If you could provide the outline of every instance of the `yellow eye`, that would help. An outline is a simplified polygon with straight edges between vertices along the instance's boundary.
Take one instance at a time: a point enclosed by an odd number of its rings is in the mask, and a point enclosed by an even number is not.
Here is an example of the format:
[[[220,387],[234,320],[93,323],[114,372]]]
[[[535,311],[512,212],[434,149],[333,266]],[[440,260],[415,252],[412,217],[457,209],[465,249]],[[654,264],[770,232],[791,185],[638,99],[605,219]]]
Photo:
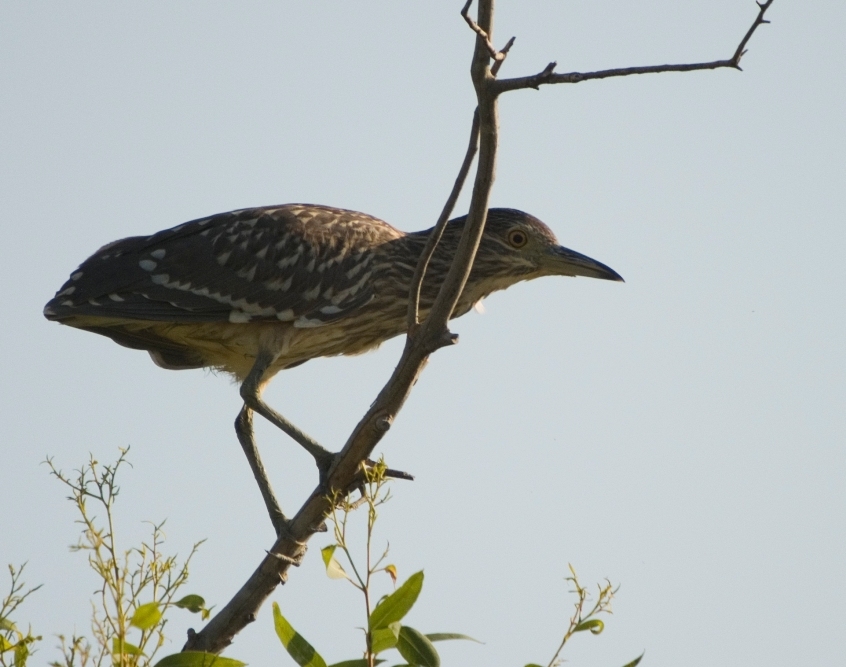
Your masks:
[[[515,248],[520,248],[526,245],[528,238],[526,232],[520,229],[513,229],[508,232],[507,239],[510,244]]]

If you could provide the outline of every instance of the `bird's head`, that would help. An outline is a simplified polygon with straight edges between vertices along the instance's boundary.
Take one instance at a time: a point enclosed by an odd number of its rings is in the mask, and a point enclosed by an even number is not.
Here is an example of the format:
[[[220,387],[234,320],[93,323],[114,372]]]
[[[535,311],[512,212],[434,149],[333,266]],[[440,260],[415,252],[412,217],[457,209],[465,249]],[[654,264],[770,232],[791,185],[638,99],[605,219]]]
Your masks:
[[[505,288],[517,282],[544,276],[582,276],[623,282],[622,277],[611,268],[589,257],[559,245],[555,236],[548,226],[530,214],[514,209],[493,208],[488,211],[486,227],[479,247],[470,281],[488,283],[489,291]],[[459,235],[466,221],[466,216],[451,221],[449,227],[453,235]]]

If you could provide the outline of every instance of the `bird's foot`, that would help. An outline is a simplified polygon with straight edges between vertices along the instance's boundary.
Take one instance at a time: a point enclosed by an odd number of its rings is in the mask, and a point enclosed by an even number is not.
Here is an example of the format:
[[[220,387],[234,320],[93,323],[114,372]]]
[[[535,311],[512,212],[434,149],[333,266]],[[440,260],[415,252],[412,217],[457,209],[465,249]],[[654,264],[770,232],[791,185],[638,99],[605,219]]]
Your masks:
[[[381,476],[385,478],[398,479],[413,481],[415,476],[403,471],[389,468],[370,459],[366,459],[363,466],[346,490],[347,493],[361,489],[368,480],[369,475],[381,467]],[[336,462],[340,457],[342,453],[332,453],[327,451],[325,455],[315,456],[316,463],[319,471],[319,482],[321,487],[327,491],[329,490],[328,483],[329,476]]]
[[[294,539],[290,529],[291,521],[281,512],[277,514],[271,514],[270,518],[276,533],[277,539],[288,539],[286,538]]]

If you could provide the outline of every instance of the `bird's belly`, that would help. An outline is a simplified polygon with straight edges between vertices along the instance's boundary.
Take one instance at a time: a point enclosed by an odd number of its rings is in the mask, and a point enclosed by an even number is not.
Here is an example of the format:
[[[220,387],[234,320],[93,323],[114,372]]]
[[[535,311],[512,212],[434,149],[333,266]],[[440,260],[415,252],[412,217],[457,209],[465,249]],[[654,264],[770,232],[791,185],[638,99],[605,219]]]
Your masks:
[[[65,320],[66,324],[108,335],[125,346],[131,337],[130,347],[146,349],[154,353],[160,349],[184,350],[202,359],[202,365],[231,374],[240,382],[248,375],[260,351],[265,350],[278,355],[266,376],[267,378],[289,366],[317,357],[361,354],[377,347],[386,340],[405,332],[405,323],[402,317],[384,318],[376,311],[316,327],[296,328],[291,323],[273,322],[251,322],[247,323],[207,322],[180,323],[91,317],[78,317]]]

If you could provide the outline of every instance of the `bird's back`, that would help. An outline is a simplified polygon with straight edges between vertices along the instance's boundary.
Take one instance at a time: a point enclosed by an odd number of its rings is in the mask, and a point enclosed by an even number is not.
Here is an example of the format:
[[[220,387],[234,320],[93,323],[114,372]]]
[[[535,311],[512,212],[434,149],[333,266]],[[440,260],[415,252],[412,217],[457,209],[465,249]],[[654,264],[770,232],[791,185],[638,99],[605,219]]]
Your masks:
[[[180,339],[191,333],[219,339],[226,324],[288,324],[287,328],[313,328],[339,320],[366,304],[374,297],[369,283],[379,245],[402,238],[404,234],[383,221],[361,213],[323,206],[292,204],[282,206],[245,209],[194,220],[150,236],[128,238],[105,245],[80,266],[43,310],[46,318],[102,334],[128,347],[149,350],[157,362],[169,368],[189,368],[211,365],[202,347]],[[246,328],[233,328],[242,338]]]

